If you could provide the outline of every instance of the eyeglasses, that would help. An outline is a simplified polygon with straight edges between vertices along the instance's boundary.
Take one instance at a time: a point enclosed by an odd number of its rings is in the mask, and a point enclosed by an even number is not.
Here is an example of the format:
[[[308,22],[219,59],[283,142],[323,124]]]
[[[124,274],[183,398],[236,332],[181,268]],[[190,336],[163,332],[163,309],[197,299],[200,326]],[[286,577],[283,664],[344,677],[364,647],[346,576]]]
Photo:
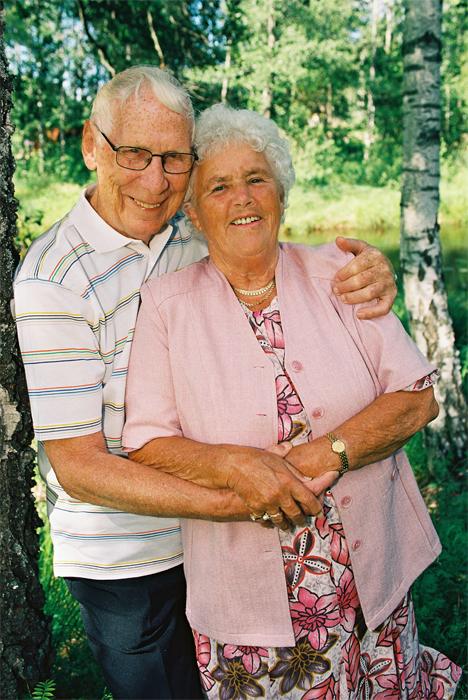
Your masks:
[[[153,157],[160,157],[163,169],[167,174],[181,174],[190,172],[195,162],[198,158],[197,154],[179,152],[153,153],[147,149],[129,146],[115,146],[103,132],[94,124],[116,155],[116,161],[118,165],[124,168],[132,170],[139,171],[146,169],[152,161]]]

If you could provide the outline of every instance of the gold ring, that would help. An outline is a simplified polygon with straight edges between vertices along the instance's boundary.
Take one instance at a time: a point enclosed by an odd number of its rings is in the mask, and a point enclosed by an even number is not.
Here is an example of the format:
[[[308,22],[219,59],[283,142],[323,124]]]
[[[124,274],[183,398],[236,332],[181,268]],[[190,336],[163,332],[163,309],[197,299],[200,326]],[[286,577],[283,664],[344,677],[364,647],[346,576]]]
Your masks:
[[[264,519],[264,515],[262,514],[258,515],[254,513],[250,513],[250,519],[254,522]]]

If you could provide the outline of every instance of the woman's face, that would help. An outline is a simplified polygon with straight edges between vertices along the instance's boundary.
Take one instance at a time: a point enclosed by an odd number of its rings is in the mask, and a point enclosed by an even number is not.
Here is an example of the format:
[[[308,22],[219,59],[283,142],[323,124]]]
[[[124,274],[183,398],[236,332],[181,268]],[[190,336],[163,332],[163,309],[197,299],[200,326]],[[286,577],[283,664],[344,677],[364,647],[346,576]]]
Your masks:
[[[195,226],[204,232],[208,242],[210,255],[214,263],[223,268],[246,258],[260,259],[263,255],[269,263],[271,256],[276,256],[277,239],[283,208],[277,184],[271,168],[263,154],[242,143],[235,143],[227,145],[205,159],[197,167],[193,193],[193,204],[187,205],[186,209]]]

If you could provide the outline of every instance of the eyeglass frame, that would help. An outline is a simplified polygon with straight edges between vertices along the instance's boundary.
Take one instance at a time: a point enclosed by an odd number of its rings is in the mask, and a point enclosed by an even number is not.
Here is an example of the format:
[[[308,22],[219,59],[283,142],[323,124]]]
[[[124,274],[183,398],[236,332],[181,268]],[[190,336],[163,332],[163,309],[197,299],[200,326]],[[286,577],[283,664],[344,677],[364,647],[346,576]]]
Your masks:
[[[153,153],[148,149],[134,146],[120,145],[117,146],[113,144],[104,132],[93,122],[92,123],[104,138],[116,155],[116,164],[120,167],[137,172],[142,172],[151,164],[154,157],[160,157],[163,170],[166,174],[177,175],[190,173],[195,163],[198,159],[198,155],[194,151],[188,152],[169,151],[162,154],[157,153]],[[151,160],[142,168],[133,168],[126,166],[120,164],[117,159],[118,155],[118,151],[122,148],[134,148],[147,153],[151,155]],[[176,173],[172,173],[166,170],[164,161],[165,157],[170,155],[189,155],[193,158],[192,163],[189,169],[185,171],[181,171]]]

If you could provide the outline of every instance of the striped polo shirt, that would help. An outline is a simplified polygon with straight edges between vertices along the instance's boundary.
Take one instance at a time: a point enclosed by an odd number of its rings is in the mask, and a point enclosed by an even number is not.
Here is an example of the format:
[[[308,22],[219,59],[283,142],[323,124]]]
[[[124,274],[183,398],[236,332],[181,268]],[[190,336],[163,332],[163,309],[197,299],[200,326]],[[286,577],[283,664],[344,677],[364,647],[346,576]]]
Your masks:
[[[42,441],[86,435],[102,430],[109,450],[123,456],[121,441],[124,419],[124,397],[129,356],[140,299],[139,289],[147,278],[179,269],[207,255],[205,243],[191,236],[182,215],[178,214],[149,244],[123,236],[107,224],[91,207],[84,192],[69,214],[33,243],[18,271],[15,283],[15,310],[20,346],[25,367],[41,472],[46,481],[48,509],[54,548],[54,571],[56,575],[101,579],[134,577],[158,572],[182,563],[182,548],[178,520],[143,516],[85,503],[70,497],[60,486],[43,448]]]

